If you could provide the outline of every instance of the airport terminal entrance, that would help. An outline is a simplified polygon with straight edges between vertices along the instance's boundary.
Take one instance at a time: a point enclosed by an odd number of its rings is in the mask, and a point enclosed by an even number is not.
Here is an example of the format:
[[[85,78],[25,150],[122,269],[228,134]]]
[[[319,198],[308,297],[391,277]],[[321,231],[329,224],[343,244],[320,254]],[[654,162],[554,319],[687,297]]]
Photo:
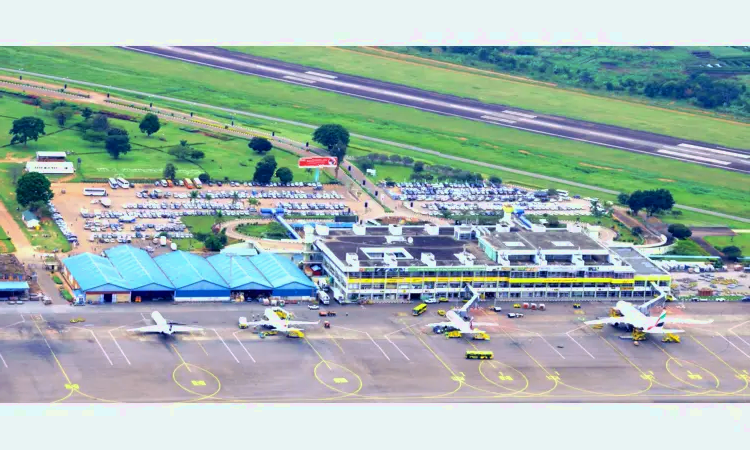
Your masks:
[[[272,290],[243,290],[241,291],[232,291],[232,298],[238,301],[247,301],[256,300],[260,298],[268,298],[272,296]]]

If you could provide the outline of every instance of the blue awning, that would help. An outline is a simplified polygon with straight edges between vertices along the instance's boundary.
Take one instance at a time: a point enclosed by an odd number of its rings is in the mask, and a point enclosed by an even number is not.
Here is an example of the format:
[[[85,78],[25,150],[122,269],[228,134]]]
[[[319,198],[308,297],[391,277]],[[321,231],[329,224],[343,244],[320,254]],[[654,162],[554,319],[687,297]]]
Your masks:
[[[28,290],[29,286],[27,282],[11,281],[0,281],[0,291],[17,291]]]

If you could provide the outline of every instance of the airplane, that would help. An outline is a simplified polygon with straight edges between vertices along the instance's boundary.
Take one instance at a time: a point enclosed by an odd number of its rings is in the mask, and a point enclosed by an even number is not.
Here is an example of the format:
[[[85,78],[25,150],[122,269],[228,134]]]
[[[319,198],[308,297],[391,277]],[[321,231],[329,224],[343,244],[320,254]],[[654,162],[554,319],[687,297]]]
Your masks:
[[[291,325],[315,325],[320,323],[320,321],[315,322],[297,321],[285,319],[281,319],[277,314],[275,308],[266,308],[263,316],[263,320],[247,323],[248,326],[261,326],[265,328],[285,333],[288,333],[292,331],[303,331],[302,329],[289,326]]]
[[[482,334],[486,332],[474,327],[475,325],[484,326],[495,326],[498,324],[490,323],[474,322],[473,317],[466,321],[467,312],[471,305],[480,297],[474,294],[474,297],[461,308],[448,310],[445,316],[448,322],[431,323],[424,326],[431,327],[435,333],[440,334],[449,331],[458,331],[463,334]]]
[[[712,323],[714,319],[706,320],[701,320],[667,317],[667,313],[664,309],[657,318],[648,317],[648,307],[659,300],[661,296],[649,302],[637,306],[625,301],[618,301],[614,308],[623,316],[619,317],[609,317],[584,322],[588,325],[609,324],[616,327],[620,326],[624,326],[629,330],[637,330],[649,334],[671,334],[684,332],[684,330],[678,329],[670,329],[664,328],[664,325],[675,324],[695,324],[699,325]]]
[[[151,318],[155,323],[155,325],[148,326],[127,330],[131,332],[152,333],[159,333],[165,335],[171,335],[175,333],[187,333],[195,331],[201,331],[202,328],[184,326],[184,324],[168,321],[157,311],[153,311],[151,314]]]

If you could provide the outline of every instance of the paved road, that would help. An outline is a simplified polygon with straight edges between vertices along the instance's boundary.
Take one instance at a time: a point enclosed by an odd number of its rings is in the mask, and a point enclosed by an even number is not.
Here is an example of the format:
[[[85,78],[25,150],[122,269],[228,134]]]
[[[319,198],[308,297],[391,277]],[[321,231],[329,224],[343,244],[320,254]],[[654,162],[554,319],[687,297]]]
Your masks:
[[[380,102],[401,105],[448,116],[454,116],[475,121],[639,153],[648,154],[716,168],[750,174],[750,150],[733,149],[706,143],[597,123],[543,114],[502,105],[485,103],[475,100],[433,92],[357,76],[353,76],[255,56],[214,47],[145,47],[122,47],[130,50],[271,79]]]
[[[188,105],[245,116],[294,125],[311,129],[317,128],[317,126],[300,122],[228,108],[222,107],[139,91],[94,83],[90,82],[8,68],[0,67],[4,71],[29,75],[35,77],[67,82],[79,85],[104,89],[108,92],[122,92],[134,95],[145,96],[155,99],[159,99],[181,104]],[[621,193],[617,191],[555,177],[548,176],[526,171],[503,166],[445,154],[440,152],[419,147],[358,134],[351,133],[352,137],[368,141],[381,143],[422,153],[435,155],[447,159],[471,164],[496,170],[500,170],[526,176],[537,179],[545,180],[609,194],[616,195]],[[750,218],[746,218],[684,205],[676,204],[676,208],[733,220],[750,223]]]

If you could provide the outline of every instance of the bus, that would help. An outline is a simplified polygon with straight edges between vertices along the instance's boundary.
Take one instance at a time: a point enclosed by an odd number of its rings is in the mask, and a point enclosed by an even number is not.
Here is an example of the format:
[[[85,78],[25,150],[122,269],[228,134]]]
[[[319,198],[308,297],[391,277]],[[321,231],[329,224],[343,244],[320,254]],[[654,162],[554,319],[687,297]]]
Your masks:
[[[483,359],[481,360],[493,359],[494,355],[492,351],[483,351],[471,350],[467,350],[466,353],[466,359]]]
[[[194,178],[193,181],[193,183],[196,189],[202,189],[202,183],[199,178]]]
[[[109,184],[112,189],[116,189],[119,187],[117,181],[113,178],[109,178],[108,183],[109,181]]]
[[[427,304],[426,303],[422,303],[414,308],[413,309],[413,316],[418,316],[426,312],[427,308]]]
[[[130,183],[128,181],[123,178],[117,178],[116,180],[120,188],[126,189],[130,187]]]
[[[106,189],[102,188],[84,188],[82,193],[86,196],[106,196],[108,195]]]
[[[185,178],[184,180],[185,186],[189,189],[193,189],[193,185],[192,181],[188,178]]]

